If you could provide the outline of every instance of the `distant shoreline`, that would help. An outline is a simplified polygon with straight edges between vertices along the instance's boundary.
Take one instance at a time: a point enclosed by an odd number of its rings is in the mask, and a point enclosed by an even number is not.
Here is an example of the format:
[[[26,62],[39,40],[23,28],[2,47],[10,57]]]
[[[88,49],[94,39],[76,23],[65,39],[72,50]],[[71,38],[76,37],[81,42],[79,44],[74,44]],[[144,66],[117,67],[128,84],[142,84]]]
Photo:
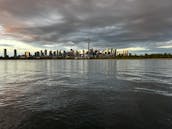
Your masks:
[[[162,59],[167,60],[172,60],[171,56],[170,58],[165,57],[167,58],[101,58],[97,59],[99,58],[85,59],[64,59],[66,58],[58,59],[50,59],[52,58],[46,59],[40,59],[42,58],[38,59],[0,59],[0,61],[5,60],[150,60],[157,59],[158,60],[159,59],[164,60]]]

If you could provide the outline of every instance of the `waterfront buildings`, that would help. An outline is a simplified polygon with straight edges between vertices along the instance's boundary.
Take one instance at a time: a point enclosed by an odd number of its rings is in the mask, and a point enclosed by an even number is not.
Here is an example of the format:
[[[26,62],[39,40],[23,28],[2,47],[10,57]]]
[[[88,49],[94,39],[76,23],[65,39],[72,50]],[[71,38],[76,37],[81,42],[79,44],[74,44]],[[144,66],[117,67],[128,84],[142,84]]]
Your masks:
[[[117,55],[125,56],[129,56],[129,54],[128,50],[120,50],[122,51],[117,51]]]
[[[42,50],[34,52],[34,54],[31,54],[31,52],[27,51],[22,55],[17,55],[17,51],[18,50],[14,49],[14,56],[9,58],[19,58],[23,59],[23,58],[27,59],[31,58],[32,59],[50,59],[48,58],[53,59],[64,58],[69,59],[67,58],[76,59],[80,59],[97,58],[114,58],[120,55],[121,56],[128,56],[129,54],[127,50],[119,51],[116,49],[112,48],[108,48],[103,50],[96,49],[92,49],[86,50],[88,49],[82,50],[76,50],[70,49],[69,51],[61,50]],[[8,58],[7,51],[7,49],[4,49],[4,58]]]

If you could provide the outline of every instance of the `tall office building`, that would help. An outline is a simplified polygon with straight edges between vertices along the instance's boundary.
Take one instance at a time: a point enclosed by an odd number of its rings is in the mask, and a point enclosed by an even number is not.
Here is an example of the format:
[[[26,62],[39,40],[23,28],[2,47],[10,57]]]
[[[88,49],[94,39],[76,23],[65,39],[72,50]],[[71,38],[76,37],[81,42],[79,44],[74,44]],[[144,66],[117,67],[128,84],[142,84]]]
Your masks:
[[[47,50],[45,50],[44,53],[45,56],[47,56]]]
[[[17,58],[17,51],[18,50],[14,49],[14,58]]]
[[[128,50],[124,50],[123,52],[123,56],[128,56]]]
[[[35,57],[40,57],[40,53],[41,54],[38,50],[36,53],[35,51]]]
[[[59,55],[59,51],[57,49],[56,53],[58,57]]]
[[[4,58],[8,57],[7,56],[7,49],[4,49]]]
[[[25,58],[29,58],[31,56],[30,52],[26,51],[25,54]]]
[[[116,58],[117,54],[117,49],[114,49],[114,54],[113,54]]]
[[[44,56],[44,52],[41,50],[40,54],[42,54],[39,56]]]
[[[49,56],[53,56],[53,55],[52,51],[49,51]]]
[[[57,56],[56,51],[54,51],[53,54],[53,56]]]

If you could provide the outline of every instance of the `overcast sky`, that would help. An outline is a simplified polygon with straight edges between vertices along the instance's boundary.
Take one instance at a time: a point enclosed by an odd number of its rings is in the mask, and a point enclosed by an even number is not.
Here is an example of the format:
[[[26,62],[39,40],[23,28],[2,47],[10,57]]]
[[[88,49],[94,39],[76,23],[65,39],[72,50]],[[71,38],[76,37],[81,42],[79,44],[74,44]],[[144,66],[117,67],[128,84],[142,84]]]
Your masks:
[[[68,49],[72,48],[77,49],[86,49],[88,38],[91,40],[91,47],[96,48],[116,48],[123,49],[128,48],[130,51],[139,53],[140,52],[172,52],[172,0],[0,0],[0,49],[7,48],[11,50],[15,48],[25,51],[28,50],[46,49],[44,48],[55,49]]]

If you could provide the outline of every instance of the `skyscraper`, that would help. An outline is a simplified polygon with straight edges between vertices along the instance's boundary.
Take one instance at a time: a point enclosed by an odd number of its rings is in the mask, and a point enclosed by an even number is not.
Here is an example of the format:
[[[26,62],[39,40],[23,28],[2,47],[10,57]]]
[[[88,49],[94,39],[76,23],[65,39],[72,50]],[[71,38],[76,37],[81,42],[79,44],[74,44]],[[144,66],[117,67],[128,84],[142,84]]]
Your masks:
[[[47,50],[45,50],[44,53],[45,56],[47,56]]]
[[[114,49],[113,52],[113,56],[115,56],[116,58],[117,54],[117,49]]]
[[[41,49],[40,56],[44,56],[44,53]]]
[[[90,41],[92,40],[88,39],[88,59],[90,56]]]
[[[14,58],[17,58],[17,51],[18,50],[14,49]]]
[[[4,49],[4,58],[7,58],[7,49]]]
[[[25,58],[29,58],[31,54],[29,53],[31,52],[26,51],[25,54]]]
[[[49,56],[53,56],[53,52],[51,51],[49,51]]]
[[[54,51],[53,54],[53,56],[57,56],[56,51]]]
[[[57,49],[56,53],[58,57],[59,55],[59,51]]]

